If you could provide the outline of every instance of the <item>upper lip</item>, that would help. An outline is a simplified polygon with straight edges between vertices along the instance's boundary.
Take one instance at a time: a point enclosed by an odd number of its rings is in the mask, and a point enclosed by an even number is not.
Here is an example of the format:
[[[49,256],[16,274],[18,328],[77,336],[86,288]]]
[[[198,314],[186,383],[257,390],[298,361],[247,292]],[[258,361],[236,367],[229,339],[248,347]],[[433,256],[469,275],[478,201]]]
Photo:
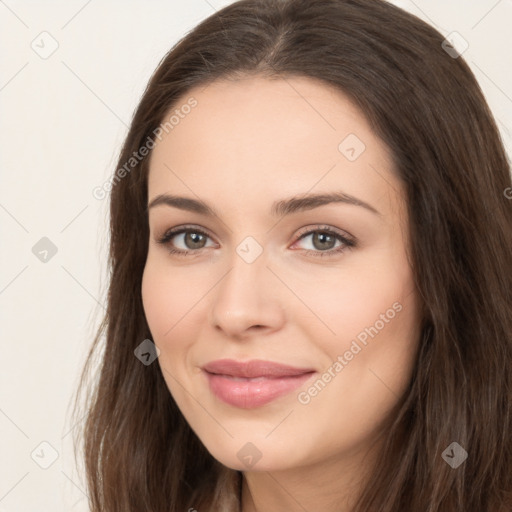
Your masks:
[[[201,368],[209,373],[237,377],[251,378],[264,377],[287,377],[300,375],[315,371],[310,368],[299,368],[270,361],[256,359],[243,362],[229,359],[222,359],[207,363]]]

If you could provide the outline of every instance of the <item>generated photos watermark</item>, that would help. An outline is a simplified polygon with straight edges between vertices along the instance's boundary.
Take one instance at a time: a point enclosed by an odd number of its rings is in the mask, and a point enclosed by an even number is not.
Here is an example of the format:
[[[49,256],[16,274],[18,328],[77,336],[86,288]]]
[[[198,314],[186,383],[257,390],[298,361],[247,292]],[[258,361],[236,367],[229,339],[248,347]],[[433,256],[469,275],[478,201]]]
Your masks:
[[[198,103],[194,97],[190,97],[186,103],[175,109],[165,122],[161,123],[152,133],[153,137],[148,136],[144,144],[138,150],[133,152],[127,162],[115,172],[111,180],[106,181],[100,186],[93,187],[92,193],[93,197],[98,200],[103,200],[116,184],[122,179],[130,173],[132,169],[138,165],[149,153],[154,147],[156,143],[155,138],[161,141],[164,133],[168,134],[172,130],[187,116]]]
[[[368,338],[374,338],[403,308],[402,304],[397,301],[385,313],[381,313],[379,319],[372,326],[367,327],[356,336],[352,341],[350,347],[342,355],[338,355],[336,359],[320,376],[307,390],[300,392],[297,396],[298,401],[304,405],[309,404],[313,398],[317,396],[349,363],[358,354],[368,345]]]

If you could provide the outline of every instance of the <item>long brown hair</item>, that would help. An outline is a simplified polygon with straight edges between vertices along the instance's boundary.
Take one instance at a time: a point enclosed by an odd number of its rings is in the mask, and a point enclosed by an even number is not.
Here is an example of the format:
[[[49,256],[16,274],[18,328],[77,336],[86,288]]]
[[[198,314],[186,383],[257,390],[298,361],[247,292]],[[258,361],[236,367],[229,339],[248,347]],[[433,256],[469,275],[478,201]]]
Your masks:
[[[498,129],[477,82],[464,60],[445,51],[442,34],[414,16],[381,0],[241,0],[222,9],[200,23],[168,52],[154,73],[135,112],[116,169],[120,168],[151,139],[168,112],[196,86],[204,86],[219,78],[235,79],[256,74],[276,78],[295,76],[310,77],[335,86],[355,102],[392,153],[397,174],[405,185],[410,223],[411,261],[423,308],[422,336],[410,388],[388,420],[384,448],[356,508],[357,512],[497,512],[512,506],[512,209],[510,168]],[[159,364],[143,365],[133,354],[140,342],[152,338],[141,301],[141,280],[148,250],[147,179],[149,163],[148,156],[123,173],[115,172],[110,199],[110,237],[108,306],[85,365],[77,398],[86,390],[83,452],[92,512],[239,511],[240,472],[224,467],[210,455],[187,423],[167,389]],[[453,469],[441,455],[455,441],[468,452],[467,460]],[[85,389],[94,356],[102,348],[100,368],[89,388]]]

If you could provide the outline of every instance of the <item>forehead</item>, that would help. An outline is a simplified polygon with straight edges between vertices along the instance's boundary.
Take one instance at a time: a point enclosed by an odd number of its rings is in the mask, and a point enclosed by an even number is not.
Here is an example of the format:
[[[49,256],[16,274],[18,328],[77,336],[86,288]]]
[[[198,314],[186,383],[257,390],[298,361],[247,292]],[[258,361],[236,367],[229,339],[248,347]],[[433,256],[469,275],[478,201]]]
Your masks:
[[[152,152],[148,185],[149,197],[170,191],[193,193],[220,202],[224,200],[242,206],[249,201],[282,196],[284,188],[287,195],[304,193],[312,189],[316,192],[343,188],[350,193],[370,202],[399,191],[400,186],[393,172],[392,157],[387,147],[373,132],[366,118],[344,94],[333,87],[309,78],[297,77],[281,79],[251,77],[234,81],[222,80],[192,89],[176,102],[165,117],[164,122],[175,112],[175,123],[163,133]],[[192,97],[197,103],[193,108],[181,108],[189,103]]]

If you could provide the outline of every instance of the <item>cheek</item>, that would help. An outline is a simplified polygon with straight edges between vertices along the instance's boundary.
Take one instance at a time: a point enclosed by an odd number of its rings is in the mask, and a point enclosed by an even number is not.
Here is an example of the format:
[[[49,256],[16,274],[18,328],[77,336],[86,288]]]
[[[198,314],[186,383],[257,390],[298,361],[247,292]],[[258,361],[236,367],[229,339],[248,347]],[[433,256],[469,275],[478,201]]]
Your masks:
[[[194,293],[194,288],[184,275],[178,271],[172,272],[162,264],[148,257],[142,279],[141,293],[144,310],[149,327],[156,343],[161,343],[175,335],[175,330],[186,324],[186,313],[197,300],[197,289]]]
[[[186,381],[186,357],[188,352],[190,340],[194,339],[194,327],[197,323],[190,322],[191,316],[186,314],[198,299],[190,285],[179,272],[172,272],[159,262],[149,257],[142,278],[141,293],[144,310],[153,341],[160,351],[157,361],[161,369],[163,377],[172,396],[182,409],[186,398],[179,383]]]
[[[353,339],[357,337],[364,341],[368,329],[374,327],[379,331],[390,331],[392,325],[397,326],[405,316],[405,304],[411,297],[412,287],[412,277],[407,266],[398,271],[392,265],[385,269],[382,263],[378,267],[367,259],[349,268],[340,268],[339,272],[331,271],[325,279],[318,279],[318,274],[305,283],[303,280],[296,294],[305,298],[307,322],[303,322],[311,331],[312,340],[317,337],[320,328],[324,339],[333,339],[330,343],[331,351],[337,352]],[[298,317],[299,307],[303,314],[304,306],[297,305],[296,312]],[[312,329],[316,329],[317,333],[314,337]],[[310,317],[312,311],[315,315]]]
[[[315,448],[320,452],[327,453],[333,450],[333,444],[344,449],[372,436],[380,429],[382,423],[409,385],[418,345],[419,323],[416,295],[406,290],[401,296],[401,286],[384,288],[383,283],[379,283],[380,288],[358,288],[357,302],[343,299],[344,307],[337,307],[337,322],[334,315],[331,319],[331,324],[336,332],[336,336],[324,335],[321,340],[323,352],[327,355],[325,367],[319,379],[300,395],[300,403],[304,405],[304,421],[318,426],[322,431],[320,446]]]
[[[182,399],[183,390],[178,382],[186,382],[190,377],[191,362],[190,358],[191,350],[199,337],[200,329],[204,328],[206,315],[206,295],[213,285],[207,271],[199,272],[192,268],[171,268],[167,261],[159,255],[153,255],[149,252],[142,278],[141,293],[144,310],[153,341],[160,351],[158,361],[164,378],[171,393],[179,404]]]
[[[335,273],[331,271],[331,280],[313,280],[302,284],[301,296],[308,297],[308,307],[319,315],[320,319],[313,317],[301,323],[310,339],[316,339],[326,357],[325,361],[326,371],[330,370],[330,374],[325,375],[328,391],[322,391],[323,397],[316,402],[320,408],[339,401],[342,395],[344,407],[358,415],[361,423],[367,422],[369,428],[391,407],[409,383],[417,349],[420,319],[412,272],[405,256],[401,252],[385,249],[376,251],[352,265],[343,269],[332,279]],[[368,407],[362,410],[358,407],[365,402]],[[316,396],[317,389],[311,389],[311,396]],[[323,389],[323,384],[319,382],[318,390]],[[317,336],[320,328],[325,334]]]

